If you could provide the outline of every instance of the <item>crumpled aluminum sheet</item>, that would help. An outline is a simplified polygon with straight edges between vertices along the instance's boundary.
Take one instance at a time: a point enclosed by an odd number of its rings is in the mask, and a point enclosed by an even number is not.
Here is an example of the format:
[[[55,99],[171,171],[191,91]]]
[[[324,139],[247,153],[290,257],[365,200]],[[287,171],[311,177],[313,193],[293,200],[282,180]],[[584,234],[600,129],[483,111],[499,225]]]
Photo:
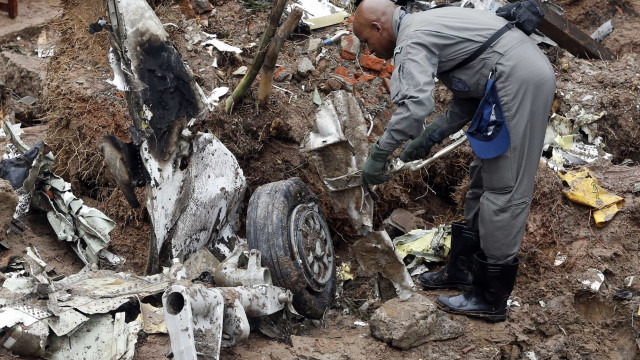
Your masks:
[[[118,273],[108,270],[99,270],[93,271],[86,268],[80,272],[53,283],[54,289],[58,292],[65,292],[71,295],[70,299],[60,298],[60,306],[70,306],[67,304],[79,304],[75,299],[82,298],[86,298],[95,301],[102,299],[106,299],[110,301],[119,302],[123,298],[128,298],[136,296],[143,297],[164,291],[169,285],[169,281],[165,274],[160,274],[149,276],[139,276],[127,273]]]
[[[82,200],[76,197],[71,190],[71,184],[49,171],[50,167],[55,163],[55,158],[51,152],[42,151],[36,158],[31,166],[31,170],[22,187],[16,190],[20,198],[15,217],[28,212],[30,205],[46,212],[50,224],[56,233],[58,239],[75,243],[74,250],[85,264],[98,264],[101,253],[109,244],[110,240],[109,232],[117,225],[104,214],[98,210],[84,205]],[[9,123],[5,121],[3,128],[15,149],[17,149],[16,156],[25,153],[28,149]],[[121,264],[122,258],[117,259]]]
[[[24,324],[17,325],[13,328],[4,344],[4,347],[10,350],[13,355],[24,356],[43,356],[45,353],[45,349],[47,342],[47,338],[49,334],[49,328],[46,323],[42,321],[38,321],[28,326]]]
[[[49,326],[54,332],[58,336],[63,336],[74,332],[85,323],[89,320],[89,317],[85,316],[79,312],[73,309],[67,309],[60,312],[59,317],[51,317],[46,320]]]
[[[45,358],[53,360],[62,360],[75,359],[81,356],[83,360],[99,360],[104,359],[121,360],[128,360],[133,358],[139,330],[141,329],[140,324],[136,321],[125,323],[125,313],[116,313],[115,320],[109,314],[92,316],[82,327],[70,335],[60,336],[50,335],[49,345]]]
[[[60,241],[74,242],[74,250],[85,264],[98,264],[101,251],[109,245],[110,239],[109,232],[115,228],[116,223],[99,210],[84,205],[82,200],[76,197],[71,190],[71,184],[56,175],[50,173],[41,175],[44,181],[41,189],[33,194],[32,204],[38,208],[47,212],[47,218]]]
[[[302,151],[309,153],[319,174],[322,179],[333,178],[353,172],[361,168],[368,156],[369,146],[367,135],[367,125],[357,101],[353,95],[342,90],[332,92],[318,110],[316,114],[314,131],[307,134],[303,142]],[[343,190],[333,191],[327,188],[334,210],[338,213],[343,213],[347,215],[353,227],[365,233],[372,230],[373,214],[373,201],[360,186]]]

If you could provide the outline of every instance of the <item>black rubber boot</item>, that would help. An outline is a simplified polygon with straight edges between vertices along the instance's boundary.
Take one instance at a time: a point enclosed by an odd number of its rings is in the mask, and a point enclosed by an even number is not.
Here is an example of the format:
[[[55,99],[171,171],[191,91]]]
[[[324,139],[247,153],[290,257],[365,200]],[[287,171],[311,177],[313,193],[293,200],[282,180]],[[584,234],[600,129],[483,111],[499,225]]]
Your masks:
[[[478,231],[467,227],[465,223],[452,223],[452,233],[450,255],[447,265],[438,272],[431,272],[422,274],[419,281],[425,290],[449,288],[468,288],[471,284],[471,266],[473,262],[473,255],[480,250]]]
[[[506,320],[507,316],[507,301],[513,289],[519,264],[519,259],[515,258],[511,264],[494,264],[486,262],[485,256],[480,251],[475,257],[472,286],[469,290],[459,295],[451,296],[439,296],[437,300],[437,305],[446,312],[482,318],[492,322],[497,322]]]

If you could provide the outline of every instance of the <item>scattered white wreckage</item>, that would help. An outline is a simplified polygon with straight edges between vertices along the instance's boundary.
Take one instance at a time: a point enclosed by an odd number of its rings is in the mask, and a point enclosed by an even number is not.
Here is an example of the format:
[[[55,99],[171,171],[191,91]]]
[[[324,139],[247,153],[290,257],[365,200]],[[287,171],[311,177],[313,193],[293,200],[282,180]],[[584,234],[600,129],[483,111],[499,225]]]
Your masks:
[[[604,118],[607,112],[602,112],[598,114],[593,114],[586,112],[584,108],[576,105],[564,116],[557,114],[552,115],[546,130],[544,145],[544,151],[551,154],[550,159],[543,158],[549,167],[556,171],[569,169],[576,166],[580,166],[590,164],[600,160],[605,161],[609,161],[613,156],[605,152],[603,148],[602,138],[595,135],[598,130],[598,121]]]
[[[93,270],[94,266],[88,266],[81,272],[65,278],[50,278],[46,270],[46,264],[39,256],[36,248],[27,248],[27,255],[23,258],[28,265],[28,277],[24,271],[8,275],[0,291],[0,333],[8,332],[8,336],[3,345],[15,355],[32,356],[42,356],[49,359],[73,359],[82,356],[86,359],[129,359],[133,358],[138,332],[142,327],[141,321],[125,321],[126,314],[123,307],[133,299],[140,298],[160,292],[170,284],[165,274],[143,277],[106,270]]]
[[[176,260],[173,266],[156,275],[140,276],[108,270],[98,270],[93,266],[87,266],[81,272],[65,277],[50,278],[46,270],[46,265],[35,248],[27,248],[26,271],[5,274],[7,278],[0,289],[0,334],[8,333],[3,345],[15,355],[44,357],[50,359],[133,359],[139,331],[150,333],[167,333],[171,336],[173,354],[176,359],[219,358],[220,348],[232,346],[249,337],[250,330],[248,317],[266,316],[284,310],[297,314],[291,306],[293,298],[291,291],[267,283],[271,279],[269,270],[260,266],[260,253],[256,250],[248,251],[240,246],[230,258],[221,263],[214,261],[198,262],[199,269],[189,268]],[[191,282],[191,276],[198,277],[204,272],[213,274],[220,283],[217,287],[208,287],[203,284]],[[214,258],[205,248],[200,260]],[[157,308],[159,297],[162,292],[163,309]]]
[[[115,227],[115,223],[99,210],[84,205],[82,200],[75,196],[72,192],[70,184],[49,170],[55,163],[55,159],[47,144],[41,141],[30,150],[19,137],[19,127],[10,123],[8,117],[2,120],[2,127],[3,131],[1,135],[8,138],[7,149],[0,164],[0,177],[10,182],[20,199],[13,218],[18,219],[32,207],[46,213],[48,220],[59,240],[69,242],[76,253],[85,264],[99,264],[101,259],[112,265],[117,265],[123,263],[124,259],[113,254],[107,250],[110,240],[109,232]]]
[[[299,179],[290,179],[264,185],[254,191],[247,210],[247,240],[235,235],[240,227],[240,213],[246,186],[244,175],[234,156],[212,133],[197,131],[210,108],[207,99],[173,45],[158,18],[145,0],[116,1],[108,0],[107,4],[112,28],[110,58],[115,78],[113,82],[129,89],[126,96],[133,125],[130,129],[132,142],[126,143],[112,136],[105,136],[100,144],[109,169],[131,205],[140,206],[134,187],[146,186],[146,204],[152,226],[147,274],[155,274],[170,266],[168,275],[172,282],[162,297],[165,318],[174,356],[181,359],[195,359],[197,354],[217,360],[221,346],[231,346],[249,335],[248,317],[261,316],[284,310],[313,318],[321,318],[333,301],[335,292],[335,263],[332,242],[327,224],[314,194]],[[192,283],[193,276],[202,274],[202,270],[215,278],[215,288]],[[191,257],[206,259],[212,264],[196,271],[188,269],[198,264]]]
[[[332,2],[328,0],[323,0],[319,1],[315,0],[295,0],[293,1],[303,9],[302,23],[307,26],[312,30],[321,28],[343,22],[350,14],[343,8],[334,5],[334,3],[340,3],[340,2]],[[349,6],[349,2],[341,1],[341,6],[342,5],[346,7]],[[295,5],[291,5],[288,10],[291,11]]]

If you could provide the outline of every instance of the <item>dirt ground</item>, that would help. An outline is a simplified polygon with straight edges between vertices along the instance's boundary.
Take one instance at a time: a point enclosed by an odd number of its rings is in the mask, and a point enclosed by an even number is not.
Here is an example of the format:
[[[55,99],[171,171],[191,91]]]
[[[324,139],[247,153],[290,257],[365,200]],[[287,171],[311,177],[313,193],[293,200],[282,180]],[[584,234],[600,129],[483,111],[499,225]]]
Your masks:
[[[605,151],[613,155],[611,162],[601,161],[588,166],[603,188],[625,198],[624,208],[602,228],[595,225],[590,208],[572,203],[562,195],[563,183],[545,163],[539,168],[531,211],[520,253],[521,264],[512,298],[521,305],[511,307],[508,321],[496,325],[456,316],[467,328],[463,336],[453,340],[428,343],[402,352],[372,338],[366,322],[380,303],[373,300],[367,310],[358,309],[375,295],[375,278],[360,271],[349,247],[359,238],[346,219],[333,215],[329,199],[309,158],[299,151],[303,137],[312,129],[316,107],[312,101],[312,92],[316,87],[323,98],[338,86],[354,93],[375,123],[371,143],[380,135],[394,110],[384,86],[384,75],[342,57],[339,44],[327,46],[327,54],[308,78],[296,75],[296,63],[303,57],[314,58],[306,51],[310,39],[322,39],[350,26],[349,22],[295,36],[285,43],[277,63],[285,75],[266,106],[256,108],[256,84],[229,116],[220,107],[210,115],[205,124],[238,159],[248,182],[247,200],[259,185],[292,177],[301,178],[321,199],[337,252],[337,263],[349,263],[356,278],[341,284],[342,293],[320,323],[305,322],[291,330],[290,341],[276,341],[254,332],[246,342],[222,351],[222,359],[475,359],[640,359],[639,323],[640,286],[625,289],[624,278],[640,274],[640,202],[633,186],[640,182],[640,101],[640,56],[640,2],[628,0],[562,0],[566,18],[589,34],[608,19],[613,19],[615,31],[603,41],[619,58],[611,61],[577,59],[557,47],[546,52],[556,71],[558,92],[553,111],[565,116],[576,106],[591,114],[607,113],[597,124],[597,136],[601,136]],[[16,21],[29,21],[20,28],[0,14],[0,76],[12,87],[15,100],[31,94],[39,100],[31,109],[16,109],[16,117],[28,127],[29,145],[45,137],[57,156],[56,172],[72,183],[75,194],[119,223],[112,235],[111,251],[128,259],[122,270],[144,273],[149,237],[149,222],[144,208],[132,211],[104,165],[95,141],[106,132],[128,140],[129,118],[123,94],[105,82],[113,77],[107,61],[108,41],[106,32],[89,35],[87,25],[106,13],[102,0],[63,0],[61,4],[45,0],[27,2]],[[240,67],[250,65],[269,12],[262,2],[216,1],[212,16],[196,16],[188,2],[159,2],[156,11],[163,23],[176,24],[165,28],[206,94],[219,86],[234,87],[240,79],[231,73]],[[396,208],[405,208],[421,218],[431,227],[462,219],[462,205],[472,153],[468,144],[422,172],[404,175],[378,188],[381,200],[376,203],[375,224],[379,224]],[[28,214],[23,221],[31,228],[23,234],[9,233],[5,242],[18,254],[27,246],[34,245],[59,275],[77,272],[83,264],[67,246],[57,241],[42,214]],[[214,34],[244,51],[238,56],[208,50],[187,40],[194,29]],[[135,359],[163,359],[170,350],[169,336],[151,335],[138,341]],[[598,293],[586,292],[579,280],[590,267],[605,274],[605,282]],[[42,34],[57,47],[54,57],[39,59],[34,51]],[[441,86],[436,90],[436,114],[444,110],[450,95]],[[355,86],[335,79],[341,65],[355,79]],[[31,6],[43,5],[37,16],[28,16]],[[567,256],[563,264],[553,265],[558,254]],[[425,293],[434,301],[443,292],[429,291]],[[7,351],[1,348],[0,358],[9,358]]]

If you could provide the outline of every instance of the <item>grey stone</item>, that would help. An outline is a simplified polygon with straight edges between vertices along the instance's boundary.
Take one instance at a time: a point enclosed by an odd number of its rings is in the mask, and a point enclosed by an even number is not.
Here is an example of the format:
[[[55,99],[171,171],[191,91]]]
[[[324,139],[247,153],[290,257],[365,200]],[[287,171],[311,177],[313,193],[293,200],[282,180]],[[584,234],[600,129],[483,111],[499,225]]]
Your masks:
[[[341,38],[341,56],[346,60],[355,60],[360,50],[361,44],[358,38],[354,35],[346,35]]]
[[[191,280],[200,276],[204,272],[209,272],[213,274],[214,270],[218,267],[220,263],[216,257],[206,248],[202,248],[192,255],[185,261],[183,265],[186,270],[187,279]]]
[[[630,275],[632,276],[627,276],[624,280],[624,284],[627,289],[634,292],[639,293],[640,293],[640,277],[636,275]]]
[[[338,80],[334,78],[329,78],[326,83],[325,85],[325,89],[329,92],[340,90],[342,87],[342,83]]]
[[[405,350],[432,341],[437,341],[457,338],[463,334],[464,325],[457,321],[451,319],[443,312],[437,309],[434,303],[421,293],[415,291],[408,300],[401,301],[397,298],[388,301],[375,311],[369,322],[372,336],[393,346]]]
[[[307,49],[307,52],[311,54],[315,53],[318,49],[322,43],[322,41],[321,39],[311,38],[309,41]]]
[[[289,70],[285,69],[281,70],[283,71],[278,71],[275,76],[274,79],[276,82],[281,82],[290,81],[292,78],[292,74]]]
[[[209,1],[210,0],[193,0],[193,8],[196,13],[201,14],[212,10],[214,8],[213,7]]]
[[[547,340],[543,343],[535,344],[532,351],[535,353],[537,359],[562,359],[567,358],[566,339],[562,334],[558,334]]]
[[[24,97],[23,97],[16,102],[21,103],[28,105],[34,105],[38,100],[39,99],[32,96],[26,96]]]
[[[306,57],[299,61],[297,68],[297,74],[302,77],[306,77],[312,73],[315,69],[313,63]]]
[[[586,272],[579,277],[578,280],[582,285],[583,289],[589,292],[594,293],[598,293],[602,284],[604,283],[605,278],[601,271],[593,268],[589,268]]]
[[[247,66],[242,66],[240,67],[232,73],[232,75],[237,76],[243,76],[247,73],[248,69]]]

